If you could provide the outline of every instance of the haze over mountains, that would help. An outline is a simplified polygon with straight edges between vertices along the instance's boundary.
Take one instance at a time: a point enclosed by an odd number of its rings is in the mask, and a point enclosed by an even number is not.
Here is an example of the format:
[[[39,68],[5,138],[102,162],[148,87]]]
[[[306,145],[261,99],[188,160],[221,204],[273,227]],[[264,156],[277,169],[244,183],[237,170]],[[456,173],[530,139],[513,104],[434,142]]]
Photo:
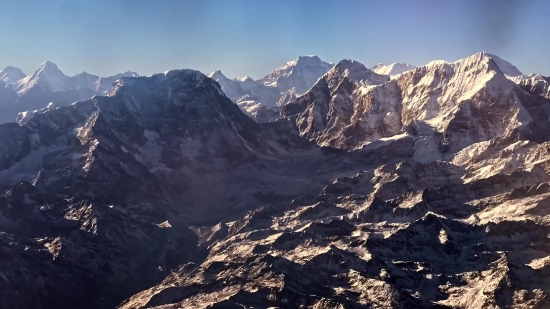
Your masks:
[[[481,52],[453,62],[436,60],[419,67],[398,63],[370,68],[350,58],[332,64],[310,55],[289,62],[259,80],[225,77],[219,70],[208,75],[192,70],[174,70],[145,77],[129,72],[106,79],[84,73],[68,78],[54,64],[46,62],[34,73],[23,78],[12,68],[1,73],[0,106],[25,106],[43,96],[56,99],[20,112],[16,123],[0,124],[0,257],[0,308],[19,308],[481,308],[550,308],[550,96],[549,77],[522,74],[514,65],[494,55]],[[87,98],[76,103],[66,101],[80,95]]]
[[[112,86],[115,81],[124,76],[138,76],[138,74],[130,71],[113,76],[107,77],[101,77],[84,72],[73,76],[67,76],[52,62],[46,61],[33,73],[29,75],[25,75],[21,70],[15,67],[9,66],[0,72],[0,123],[16,121],[15,120],[20,112],[37,110],[43,108],[48,104],[52,102],[58,105],[67,105],[80,100],[88,99],[95,95],[104,95]]]

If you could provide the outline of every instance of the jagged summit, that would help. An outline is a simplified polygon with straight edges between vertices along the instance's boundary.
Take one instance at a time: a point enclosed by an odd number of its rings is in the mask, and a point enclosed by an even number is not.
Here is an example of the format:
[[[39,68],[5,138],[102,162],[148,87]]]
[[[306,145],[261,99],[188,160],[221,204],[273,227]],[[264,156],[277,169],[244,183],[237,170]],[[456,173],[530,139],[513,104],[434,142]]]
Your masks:
[[[380,139],[398,137],[408,126],[420,126],[429,132],[428,136],[434,136],[435,132],[445,136],[445,148],[448,142],[451,152],[470,144],[517,132],[535,140],[545,140],[545,125],[532,120],[539,117],[537,105],[532,103],[533,98],[525,95],[516,84],[509,80],[490,54],[481,52],[454,62],[433,61],[428,64],[397,75],[390,82],[386,82],[388,77],[377,79],[372,76],[385,77],[369,70],[357,62],[346,60],[339,63],[320,80],[309,92],[283,108],[282,115],[295,121],[297,127],[302,135],[320,145],[351,149],[361,148]],[[417,153],[420,160],[430,160],[443,157],[436,146],[439,142],[430,141],[427,148],[419,146]],[[456,129],[461,122],[467,122],[469,129],[465,131]],[[342,83],[342,77],[355,81],[353,85]],[[487,120],[480,115],[492,115]],[[363,81],[370,81],[365,88]],[[489,107],[485,102],[493,102]],[[508,122],[501,122],[506,118]]]
[[[428,65],[447,63],[451,64],[454,63],[466,62],[470,62],[489,61],[486,59],[490,59],[497,66],[499,71],[500,71],[507,76],[511,78],[524,76],[519,69],[507,61],[494,54],[488,53],[484,51],[481,51],[465,58],[452,62],[448,62],[444,60],[434,60],[427,64]]]

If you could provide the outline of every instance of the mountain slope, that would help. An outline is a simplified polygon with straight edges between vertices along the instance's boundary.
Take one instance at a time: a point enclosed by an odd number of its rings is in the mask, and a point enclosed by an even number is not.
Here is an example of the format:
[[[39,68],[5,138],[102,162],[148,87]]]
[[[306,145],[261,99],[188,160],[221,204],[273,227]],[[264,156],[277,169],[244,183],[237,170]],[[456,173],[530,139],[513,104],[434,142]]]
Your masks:
[[[40,65],[38,69],[32,74],[27,76],[16,83],[16,87],[17,91],[20,96],[24,94],[34,87],[37,86],[41,87],[44,91],[54,92],[67,90],[72,88],[71,81],[69,77],[64,74],[55,64],[49,61],[46,61]]]
[[[0,110],[15,103],[17,101],[18,97],[16,92],[11,84],[8,84],[2,81],[0,81]]]
[[[519,69],[509,62],[493,54],[486,54],[490,57],[491,57],[496,64],[504,74],[511,77],[522,76],[523,74]]]
[[[550,99],[550,77],[546,77],[541,75],[536,75],[517,81],[520,87],[524,90],[534,94],[540,96]]]
[[[375,86],[390,81],[388,76],[376,74],[358,62],[350,60],[343,60],[326,74],[305,94],[293,102],[283,107],[282,116],[291,118],[298,128],[301,134],[320,145],[327,146],[335,146],[352,143],[366,142],[364,134],[372,130],[366,127],[364,132],[356,131],[343,131],[349,126],[360,120],[357,113],[363,111],[363,107],[358,106],[359,102],[355,101],[362,92]],[[385,109],[379,113],[384,116],[368,123],[373,128],[380,128],[391,132],[378,134],[376,138],[397,134],[400,128],[391,128],[393,121],[392,114],[397,115],[396,106],[397,100],[394,104],[390,103],[380,107]],[[363,112],[368,113],[368,109]]]

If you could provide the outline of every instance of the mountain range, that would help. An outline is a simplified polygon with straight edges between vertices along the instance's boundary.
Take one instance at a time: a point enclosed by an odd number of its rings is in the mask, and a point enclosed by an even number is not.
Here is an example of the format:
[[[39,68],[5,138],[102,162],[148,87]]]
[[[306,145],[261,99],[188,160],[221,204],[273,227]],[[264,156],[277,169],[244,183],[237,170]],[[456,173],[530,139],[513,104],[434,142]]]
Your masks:
[[[304,93],[316,83],[318,79],[331,69],[333,64],[322,61],[318,56],[313,55],[309,56],[301,56],[297,59],[286,63],[280,67],[274,70],[260,80],[254,80],[249,77],[230,79],[224,76],[222,72],[218,70],[207,76],[217,81],[221,86],[223,91],[234,102],[241,107],[242,110],[257,121],[266,122],[275,120],[282,106]]]
[[[47,61],[40,65],[38,69],[32,74],[26,75],[18,68],[9,66],[0,72],[0,123],[13,122],[18,117],[18,113],[26,111],[29,112],[43,108],[50,103],[54,103],[58,105],[67,105],[80,100],[85,100],[90,98],[95,95],[103,95],[110,90],[115,81],[124,76],[138,76],[138,74],[130,71],[113,76],[107,77],[101,77],[84,72],[78,74],[74,76],[66,76],[54,63]]]
[[[0,124],[0,233],[0,308],[19,308],[427,308],[550,308],[550,214],[550,108],[549,77],[522,74],[513,64],[483,51],[454,62],[437,60],[418,67],[396,64],[369,69],[356,60],[344,59],[335,64],[322,62],[317,56],[299,57],[259,80],[249,78],[227,79],[219,70],[207,76],[195,70],[174,70],[150,76],[123,76],[113,81],[111,88],[91,97],[69,105],[50,104],[19,115],[18,123]],[[3,82],[6,95],[24,96],[39,89],[54,93],[74,90],[75,85],[90,85],[92,78],[65,78],[46,63],[37,73],[11,83]],[[255,105],[257,113],[245,110]]]
[[[398,75],[404,72],[411,70],[415,68],[416,67],[405,63],[393,63],[389,65],[385,65],[381,63],[371,68],[372,71],[378,74],[392,76]]]

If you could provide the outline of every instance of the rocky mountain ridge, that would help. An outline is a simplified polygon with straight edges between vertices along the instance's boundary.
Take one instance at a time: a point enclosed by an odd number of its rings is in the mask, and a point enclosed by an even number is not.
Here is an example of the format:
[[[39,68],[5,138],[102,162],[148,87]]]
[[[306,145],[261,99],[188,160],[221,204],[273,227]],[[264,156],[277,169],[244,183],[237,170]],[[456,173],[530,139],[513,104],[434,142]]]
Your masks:
[[[401,74],[391,81],[383,82],[378,80],[370,85],[364,81],[369,79],[348,78],[344,73],[328,72],[309,92],[283,108],[282,115],[294,122],[302,135],[320,145],[348,149],[358,149],[381,139],[396,137],[414,132],[425,139],[419,143],[418,154],[428,160],[443,159],[438,149],[442,139],[452,153],[473,143],[481,142],[505,135],[517,129],[534,139],[541,135],[542,140],[546,140],[546,123],[537,119],[544,119],[546,102],[538,102],[538,98],[523,90],[505,76],[491,56],[485,53],[480,53],[452,63],[437,61]],[[509,119],[504,124],[501,119]]]
[[[30,113],[41,109],[51,102],[60,105],[67,105],[82,100],[88,99],[95,95],[104,95],[111,89],[114,82],[121,77],[138,76],[138,74],[130,71],[113,76],[107,77],[101,77],[84,72],[73,76],[67,76],[52,62],[46,61],[32,74],[25,76],[23,72],[19,69],[14,67],[6,67],[0,74],[2,82],[0,92],[0,123],[11,122],[15,121],[19,113],[27,112]]]
[[[304,137],[321,144],[315,133],[342,132],[325,130],[330,125],[337,128],[346,111],[366,113],[360,104],[351,105],[353,94],[362,95],[379,88],[401,90],[406,96],[372,93],[363,101],[388,98],[373,109],[403,105],[397,108],[405,125],[361,147],[375,152],[385,146],[396,149],[396,142],[413,139],[411,157],[399,162],[363,169],[356,174],[338,178],[318,193],[259,208],[236,220],[221,221],[218,225],[189,227],[198,237],[197,243],[207,248],[207,255],[202,261],[185,263],[156,285],[127,299],[118,308],[234,308],[247,306],[269,308],[543,308],[549,307],[550,283],[547,279],[550,263],[548,213],[550,139],[543,133],[548,122],[543,108],[548,102],[535,89],[518,87],[509,80],[489,55],[480,53],[454,63],[436,62],[416,69],[397,81],[367,80],[364,74],[349,74],[349,61],[338,64],[305,95],[282,109],[292,115],[297,110],[304,114],[288,117]],[[422,120],[449,136],[449,149],[436,150],[447,155],[431,157],[428,131],[419,125]],[[484,131],[484,135],[470,135],[471,142],[454,143],[457,135],[464,139],[463,127],[455,124],[488,112],[495,112],[502,125],[490,119],[473,118],[468,133]],[[484,102],[491,104],[492,109],[459,115],[461,108],[482,108]],[[366,73],[366,67],[355,64],[354,71]],[[309,116],[303,123],[294,120]],[[334,118],[322,118],[332,112]],[[368,124],[377,119],[371,115]]]
[[[257,123],[243,113],[225,94],[220,83],[194,70],[177,70],[146,77],[122,77],[105,96],[37,112],[20,124],[0,124],[0,186],[5,193],[0,198],[0,307],[15,308],[424,308],[540,308],[550,307],[548,198],[550,185],[548,100],[538,86],[516,84],[508,79],[490,54],[480,53],[452,63],[436,61],[393,78],[373,72],[354,60],[343,60],[328,71],[303,95],[285,105],[277,122]]]
[[[257,121],[264,122],[272,121],[277,118],[280,108],[308,90],[313,84],[333,66],[331,63],[327,63],[323,61],[317,56],[300,56],[298,59],[288,62],[276,69],[260,80],[254,80],[249,77],[229,79],[219,70],[207,75],[220,83],[224,93],[246,113]]]
[[[370,69],[377,74],[392,76],[398,75],[404,72],[411,70],[415,68],[415,66],[404,63],[393,63],[389,65],[385,65],[381,63],[380,63]]]

